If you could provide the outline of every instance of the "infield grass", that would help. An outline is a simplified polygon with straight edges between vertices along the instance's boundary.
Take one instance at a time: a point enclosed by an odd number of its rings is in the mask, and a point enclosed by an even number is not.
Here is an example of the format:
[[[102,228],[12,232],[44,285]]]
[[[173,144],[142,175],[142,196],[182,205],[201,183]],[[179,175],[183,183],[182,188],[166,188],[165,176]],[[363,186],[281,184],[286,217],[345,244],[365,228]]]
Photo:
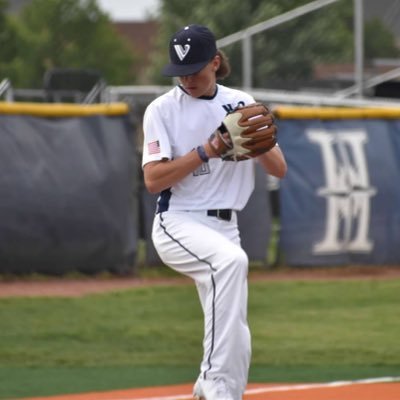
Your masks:
[[[75,298],[0,298],[0,399],[45,395],[195,381],[200,360],[203,323],[196,291],[193,285],[167,285],[161,286],[145,287]],[[250,381],[320,381],[390,375],[400,375],[400,280],[362,280],[306,281],[259,281],[250,283],[249,308],[249,320],[252,332],[253,355]]]

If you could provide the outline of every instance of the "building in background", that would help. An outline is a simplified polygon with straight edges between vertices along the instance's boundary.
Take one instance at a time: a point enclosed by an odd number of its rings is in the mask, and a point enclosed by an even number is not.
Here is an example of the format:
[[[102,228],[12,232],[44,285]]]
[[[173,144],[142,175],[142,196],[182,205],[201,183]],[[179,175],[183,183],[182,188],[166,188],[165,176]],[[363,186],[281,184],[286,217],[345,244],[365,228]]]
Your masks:
[[[138,75],[137,80],[138,84],[149,84],[146,74],[146,70],[149,64],[151,55],[154,49],[155,41],[158,33],[159,25],[158,21],[152,20],[153,21],[133,22],[114,22],[115,29],[119,35],[125,39],[130,46],[133,52],[140,61],[140,67],[136,72]]]

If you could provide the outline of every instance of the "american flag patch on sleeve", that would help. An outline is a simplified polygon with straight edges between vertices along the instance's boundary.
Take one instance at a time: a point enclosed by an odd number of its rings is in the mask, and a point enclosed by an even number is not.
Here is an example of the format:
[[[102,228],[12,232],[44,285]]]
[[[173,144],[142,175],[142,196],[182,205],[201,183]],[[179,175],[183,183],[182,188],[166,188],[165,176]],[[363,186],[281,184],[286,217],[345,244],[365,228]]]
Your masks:
[[[160,153],[160,145],[158,140],[148,143],[148,153],[149,155],[156,154]]]

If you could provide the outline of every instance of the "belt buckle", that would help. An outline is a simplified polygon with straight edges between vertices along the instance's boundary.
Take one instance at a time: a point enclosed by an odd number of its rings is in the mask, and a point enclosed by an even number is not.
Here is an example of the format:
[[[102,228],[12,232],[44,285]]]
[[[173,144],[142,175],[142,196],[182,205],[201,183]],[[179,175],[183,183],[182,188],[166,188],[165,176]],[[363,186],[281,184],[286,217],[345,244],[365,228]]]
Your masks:
[[[228,221],[232,220],[231,219],[231,211],[226,209],[217,209],[217,215],[216,215],[218,219]]]

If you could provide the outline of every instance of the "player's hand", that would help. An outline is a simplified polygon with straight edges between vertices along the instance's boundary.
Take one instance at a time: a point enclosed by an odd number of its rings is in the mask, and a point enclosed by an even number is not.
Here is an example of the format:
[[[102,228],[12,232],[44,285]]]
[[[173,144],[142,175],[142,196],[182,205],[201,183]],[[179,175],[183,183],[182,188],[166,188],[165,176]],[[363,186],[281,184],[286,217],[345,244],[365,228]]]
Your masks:
[[[277,128],[275,124],[273,115],[267,107],[260,103],[254,103],[249,105],[237,108],[227,114],[219,128],[209,137],[209,144],[215,154],[225,160],[232,161],[240,161],[256,157],[268,151],[276,145],[276,138]]]

